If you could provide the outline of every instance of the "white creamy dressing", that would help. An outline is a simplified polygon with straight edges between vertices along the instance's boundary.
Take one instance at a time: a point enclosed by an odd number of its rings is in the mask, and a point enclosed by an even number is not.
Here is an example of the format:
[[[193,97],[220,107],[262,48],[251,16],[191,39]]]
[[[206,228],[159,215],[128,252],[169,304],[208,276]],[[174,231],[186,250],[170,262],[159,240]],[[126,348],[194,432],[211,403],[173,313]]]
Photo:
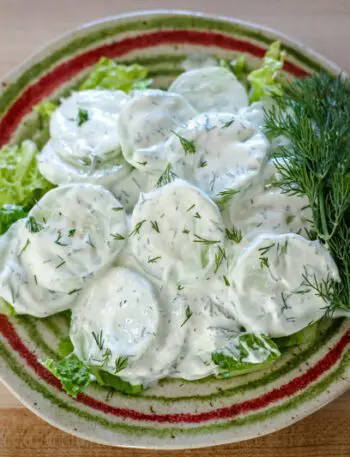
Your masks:
[[[301,236],[295,234],[267,235],[259,235],[250,245],[246,247],[238,258],[230,273],[232,285],[230,302],[235,309],[235,315],[248,331],[255,333],[260,333],[275,337],[289,335],[304,328],[324,315],[327,303],[319,296],[315,292],[310,284],[321,281],[329,277],[338,281],[338,272],[335,264],[325,247],[316,241],[310,241]]]
[[[130,165],[123,159],[118,131],[119,113],[122,107],[130,98],[122,91],[94,90],[89,90],[73,93],[69,98],[65,99],[52,115],[50,125],[50,140],[46,145],[39,156],[38,161],[40,172],[51,182],[58,185],[77,182],[84,182],[94,184],[100,184],[108,188],[114,185],[131,171]]]
[[[28,232],[24,220],[20,220],[13,225],[0,239],[0,296],[13,307],[18,314],[29,314],[36,317],[45,317],[73,307],[79,291],[71,295],[50,290],[40,285],[38,279],[23,261],[22,257],[25,251],[28,247]]]
[[[142,194],[132,214],[132,227],[133,233],[130,238],[131,245],[135,256],[147,272],[166,282],[170,281],[191,282],[211,273],[214,267],[214,262],[218,247],[224,243],[224,227],[222,218],[216,205],[200,190],[181,180],[175,180],[174,182],[146,194]]]
[[[180,75],[170,86],[169,91],[182,95],[199,113],[208,112],[223,112],[236,113],[242,108],[248,106],[248,97],[245,88],[237,79],[234,74],[222,67],[215,66],[187,71]]]
[[[173,134],[166,145],[168,163],[172,164],[173,171],[179,176],[191,182],[213,198],[217,197],[219,193],[228,188],[238,189],[246,185],[260,170],[268,150],[269,143],[264,135],[251,123],[238,116],[227,113],[206,113],[198,116],[191,120],[182,128],[177,129],[176,133],[187,140],[191,141],[195,149],[195,153],[186,153],[179,137]]]
[[[125,213],[118,200],[107,190],[102,187],[85,184],[76,184],[58,187],[47,193],[32,209],[29,214],[26,237],[23,243],[28,241],[28,245],[21,255],[21,261],[27,271],[31,271],[40,285],[50,290],[72,294],[74,290],[83,288],[86,282],[102,269],[109,266],[117,256],[124,243],[124,239],[119,239],[120,235],[126,238],[128,231],[128,227]],[[33,229],[29,222],[33,220]]]
[[[182,125],[196,115],[196,111],[192,107],[185,98],[177,94],[154,89],[142,91],[135,91],[133,98],[121,109],[119,124],[119,134],[123,153],[126,160],[136,168],[144,171],[155,170],[161,171],[163,168],[163,161],[166,160],[164,146],[164,144],[173,130]],[[157,163],[160,159],[161,163],[157,168]]]
[[[250,105],[244,87],[224,68],[207,67],[186,72],[174,81],[169,92],[158,90],[135,91],[130,97],[120,92],[95,90],[78,92],[65,100],[53,115],[50,128],[51,138],[39,157],[40,171],[51,181],[61,186],[47,193],[30,212],[29,219],[16,223],[0,240],[0,296],[12,305],[17,312],[43,317],[68,308],[73,309],[73,319],[70,333],[77,356],[134,384],[149,384],[166,376],[197,379],[219,372],[211,358],[212,352],[229,347],[233,351],[240,335],[250,331],[271,336],[290,335],[323,316],[327,304],[309,287],[305,287],[303,275],[310,279],[337,278],[337,269],[327,250],[319,244],[295,234],[307,235],[312,228],[312,215],[306,199],[281,193],[278,188],[271,186],[271,180],[278,179],[273,163],[266,163],[270,145],[262,131],[264,102]],[[252,350],[247,346],[246,362],[259,364],[268,358],[268,347],[260,346]],[[220,198],[220,192],[231,189],[238,191],[219,208],[213,200]],[[39,230],[29,230],[31,217],[39,226]]]

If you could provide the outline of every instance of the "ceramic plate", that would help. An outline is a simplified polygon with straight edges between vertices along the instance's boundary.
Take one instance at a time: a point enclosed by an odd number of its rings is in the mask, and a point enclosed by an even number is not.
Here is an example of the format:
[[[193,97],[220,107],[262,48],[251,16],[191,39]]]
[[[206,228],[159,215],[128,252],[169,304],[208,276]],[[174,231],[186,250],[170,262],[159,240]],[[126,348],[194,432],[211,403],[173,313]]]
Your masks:
[[[322,338],[312,345],[291,350],[269,369],[223,381],[211,378],[194,382],[168,379],[136,398],[115,394],[111,396],[109,391],[95,385],[73,400],[63,392],[58,381],[40,364],[40,360],[56,356],[59,339],[68,334],[68,324],[63,314],[40,320],[25,316],[10,318],[0,315],[0,378],[27,407],[54,426],[85,439],[112,445],[163,449],[199,447],[244,440],[272,432],[288,425],[313,412],[345,391],[350,382],[350,320],[335,320]],[[146,66],[159,87],[165,87],[181,72],[188,56],[209,56],[232,58],[243,52],[251,68],[258,64],[269,44],[276,39],[281,39],[287,52],[285,71],[290,77],[303,78],[311,72],[323,69],[330,72],[340,71],[334,65],[309,50],[274,32],[258,26],[227,18],[215,17],[190,12],[154,11],[109,18],[83,26],[46,47],[8,77],[2,84],[0,99],[0,145],[32,135],[38,121],[32,113],[32,107],[46,97],[55,98],[67,93],[103,55],[125,63],[136,62]]]

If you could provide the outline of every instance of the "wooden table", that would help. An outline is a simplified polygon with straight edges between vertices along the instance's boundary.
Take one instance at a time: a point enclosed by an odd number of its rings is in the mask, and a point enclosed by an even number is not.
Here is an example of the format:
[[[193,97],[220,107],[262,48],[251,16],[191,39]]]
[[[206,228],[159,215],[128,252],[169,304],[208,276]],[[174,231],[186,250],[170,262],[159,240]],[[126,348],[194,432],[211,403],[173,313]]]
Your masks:
[[[168,1],[124,0],[0,0],[0,75],[3,75],[48,41],[79,24],[96,18],[130,10],[177,7],[234,16],[273,27],[308,45],[331,59],[350,73],[350,54],[349,50],[350,28],[350,0],[186,0]],[[161,456],[167,457],[184,456],[200,456],[281,457],[350,457],[350,392],[312,416],[284,430],[263,438],[228,446],[181,452],[158,452],[117,449],[91,444],[54,429],[28,411],[0,383],[0,457],[79,457],[112,456],[116,457]]]

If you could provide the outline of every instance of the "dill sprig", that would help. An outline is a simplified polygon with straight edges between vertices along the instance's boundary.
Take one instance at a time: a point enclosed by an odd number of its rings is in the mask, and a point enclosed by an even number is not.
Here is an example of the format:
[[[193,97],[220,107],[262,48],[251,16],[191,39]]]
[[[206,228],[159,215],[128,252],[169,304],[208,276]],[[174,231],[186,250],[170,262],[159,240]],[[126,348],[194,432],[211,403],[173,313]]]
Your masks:
[[[227,260],[226,253],[224,249],[220,246],[218,246],[218,251],[215,255],[215,268],[214,273],[217,273],[223,261],[223,260]]]
[[[33,216],[29,216],[26,222],[26,227],[30,233],[36,233],[40,232],[44,228],[43,224],[37,221]]]
[[[62,246],[67,246],[67,243],[63,243],[61,240],[63,237],[62,231],[59,229],[57,233],[57,238],[56,236],[55,244]]]
[[[198,243],[202,243],[208,245],[220,243],[220,240],[209,240],[202,237],[196,234],[194,234],[195,239],[192,241]]]
[[[182,328],[192,316],[193,314],[191,309],[190,306],[187,306],[185,312],[186,319],[184,321],[181,325]]]
[[[157,256],[153,258],[150,258],[148,261],[148,263],[156,263],[160,258],[161,260],[161,256]]]
[[[142,226],[146,221],[147,220],[143,220],[139,222],[135,225],[135,226],[134,230],[129,234],[129,237],[136,234],[139,234],[140,230]]]
[[[226,237],[231,241],[233,241],[238,244],[239,243],[241,242],[242,238],[242,231],[233,226],[232,227],[231,229],[226,228],[225,231]]]
[[[128,364],[128,357],[126,356],[119,356],[115,361],[115,365],[114,374],[116,374],[123,370],[123,369],[127,368]]]
[[[258,249],[258,250],[260,254],[260,256],[263,256],[269,252],[271,248],[273,248],[275,246],[275,242],[272,243],[266,246],[264,246]]]
[[[160,231],[159,226],[157,221],[151,221],[151,225],[153,230],[154,230],[158,233],[160,233]]]
[[[168,164],[166,168],[158,180],[156,184],[156,187],[161,187],[173,181],[177,176],[172,170],[172,165],[170,164]]]
[[[341,76],[334,78],[326,74],[320,73],[290,84],[287,90],[287,96],[275,96],[276,105],[265,116],[265,129],[270,138],[282,136],[289,140],[288,146],[281,146],[278,151],[279,159],[275,164],[281,177],[278,183],[282,191],[307,197],[312,211],[317,239],[325,244],[334,258],[338,268],[341,281],[337,282],[330,278],[322,282],[311,281],[313,288],[328,304],[330,312],[337,307],[349,310],[350,304],[350,79]]]
[[[122,235],[118,233],[111,233],[112,238],[116,240],[125,240],[125,236]]]
[[[103,332],[102,330],[98,333],[94,333],[96,332],[92,331],[92,335],[94,339],[99,350],[102,351],[104,347],[104,341]]]
[[[227,204],[231,199],[233,196],[240,192],[240,190],[235,189],[231,188],[233,189],[226,189],[223,191],[219,192],[218,196],[215,200],[216,204],[221,208]]]
[[[110,348],[106,348],[106,349],[102,355],[101,366],[102,367],[106,367],[108,365],[112,355],[112,352]]]
[[[85,109],[80,108],[78,112],[78,116],[77,121],[79,127],[89,120],[89,114],[87,110]]]
[[[263,267],[269,268],[269,261],[267,256],[261,256],[259,257],[260,263],[260,268],[265,268]]]
[[[174,131],[172,130],[170,131],[178,138],[185,153],[185,155],[194,154],[195,154],[196,150],[196,148],[194,142],[187,139],[183,137]]]

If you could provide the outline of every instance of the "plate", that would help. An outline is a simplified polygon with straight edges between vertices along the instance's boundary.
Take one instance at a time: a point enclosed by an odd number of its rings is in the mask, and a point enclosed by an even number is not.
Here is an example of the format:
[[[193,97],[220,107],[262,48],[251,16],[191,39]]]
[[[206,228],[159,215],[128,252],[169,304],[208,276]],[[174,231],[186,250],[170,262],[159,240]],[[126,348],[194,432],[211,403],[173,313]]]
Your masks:
[[[336,319],[316,343],[291,350],[269,369],[222,381],[211,378],[193,382],[169,379],[146,391],[142,397],[131,397],[115,394],[94,385],[76,399],[69,397],[61,390],[59,382],[41,365],[40,360],[55,356],[59,340],[69,332],[65,314],[42,319],[25,316],[8,318],[0,315],[0,378],[14,394],[31,410],[55,427],[88,440],[115,446],[167,449],[201,447],[244,440],[276,431],[312,413],[342,393],[350,386],[350,320]],[[139,63],[146,66],[158,87],[165,87],[181,72],[189,57],[233,58],[243,52],[250,67],[257,66],[270,43],[277,39],[281,40],[287,53],[285,68],[286,76],[301,78],[314,71],[324,70],[333,73],[341,71],[335,65],[306,48],[275,32],[265,28],[233,19],[179,11],[154,11],[111,17],[85,25],[50,44],[9,75],[2,84],[0,98],[0,145],[31,136],[37,126],[37,120],[32,111],[33,106],[48,97],[53,99],[63,95],[73,88],[92,66],[104,55],[124,63]]]

